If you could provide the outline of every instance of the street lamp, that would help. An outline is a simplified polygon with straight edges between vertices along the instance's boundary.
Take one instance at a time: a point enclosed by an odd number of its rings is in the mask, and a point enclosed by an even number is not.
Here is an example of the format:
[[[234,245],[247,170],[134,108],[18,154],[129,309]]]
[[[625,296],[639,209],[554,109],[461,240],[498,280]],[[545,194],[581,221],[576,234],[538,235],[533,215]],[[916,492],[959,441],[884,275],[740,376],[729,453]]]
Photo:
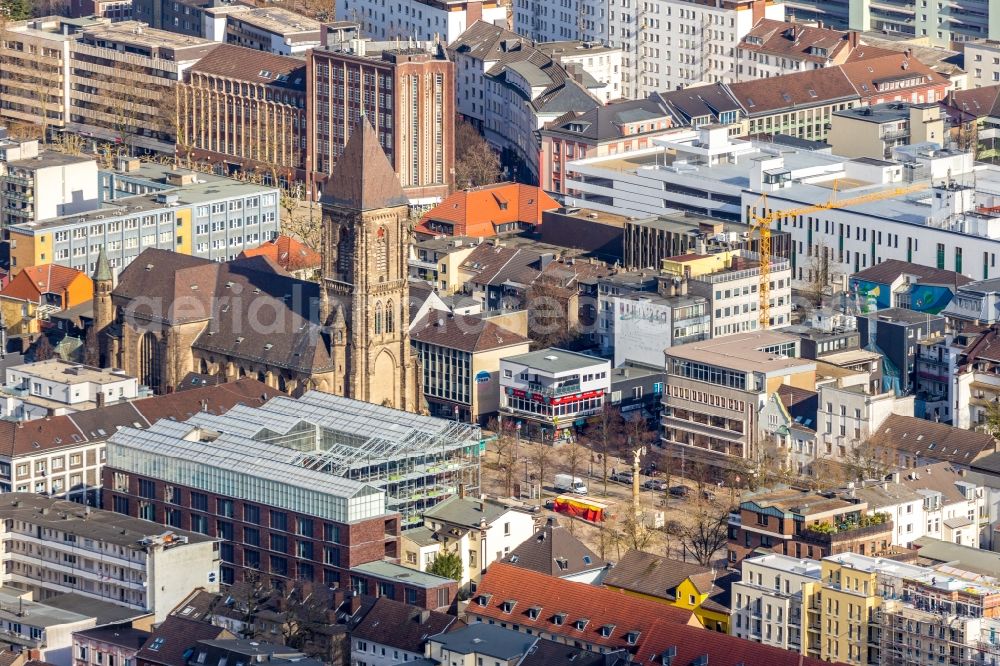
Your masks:
[[[459,420],[459,409],[458,405],[454,405],[453,407],[454,417],[457,423]]]

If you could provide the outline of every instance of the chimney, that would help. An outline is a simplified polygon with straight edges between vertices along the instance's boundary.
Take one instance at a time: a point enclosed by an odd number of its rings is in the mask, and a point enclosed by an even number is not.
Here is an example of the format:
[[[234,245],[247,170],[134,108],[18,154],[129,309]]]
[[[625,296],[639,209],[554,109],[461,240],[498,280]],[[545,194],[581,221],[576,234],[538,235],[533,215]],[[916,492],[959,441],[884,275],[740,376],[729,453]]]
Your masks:
[[[679,283],[677,289],[677,295],[682,296],[686,296],[688,293],[688,281],[686,276],[679,279]]]
[[[102,390],[96,393],[96,408],[100,408],[105,406],[105,396]]]
[[[419,624],[423,624],[429,621],[430,615],[430,611],[426,609],[420,611],[419,616]]]
[[[850,31],[848,34],[848,42],[851,49],[856,49],[859,45],[859,31]]]
[[[361,605],[361,598],[356,593],[351,597],[350,604],[350,614],[353,615],[360,609]]]
[[[460,499],[464,499],[466,495],[466,488],[464,483],[460,483],[458,488],[459,496]]]

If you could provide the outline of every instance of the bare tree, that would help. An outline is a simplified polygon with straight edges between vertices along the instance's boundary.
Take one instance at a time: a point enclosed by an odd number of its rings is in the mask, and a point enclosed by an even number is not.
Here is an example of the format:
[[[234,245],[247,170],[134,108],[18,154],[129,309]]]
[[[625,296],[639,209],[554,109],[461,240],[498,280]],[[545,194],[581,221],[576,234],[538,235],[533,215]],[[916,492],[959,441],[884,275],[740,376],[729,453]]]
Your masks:
[[[603,483],[604,494],[607,495],[608,489],[608,475],[609,459],[613,453],[618,451],[622,442],[623,429],[625,425],[620,410],[612,404],[606,402],[601,410],[594,418],[592,424],[588,426],[584,434],[593,452],[598,453]]]
[[[456,124],[455,133],[455,181],[458,188],[468,188],[491,184],[498,182],[500,178],[500,161],[498,156],[484,139],[471,124],[463,120],[459,120]]]
[[[47,336],[43,333],[35,342],[31,349],[31,354],[34,361],[42,361],[49,360],[55,357],[55,350]]]
[[[496,438],[494,442],[494,448],[497,456],[496,463],[501,482],[503,486],[505,495],[509,497],[512,493],[516,459],[518,454],[516,450],[518,442],[516,437],[515,426],[511,421],[498,422],[494,418],[487,427],[496,433]]]
[[[551,465],[553,454],[552,446],[542,441],[533,442],[528,445],[528,456],[530,464],[534,468],[538,480],[540,490],[547,478],[547,472]],[[541,492],[539,492],[538,504],[541,504]],[[526,444],[522,441],[522,445]]]
[[[87,330],[84,342],[83,351],[83,361],[85,365],[96,367],[101,366],[100,355],[100,350],[96,325],[92,324]]]
[[[728,514],[713,511],[714,507],[707,505],[701,505],[698,509],[684,521],[675,523],[674,527],[676,531],[673,535],[680,543],[685,559],[689,556],[703,566],[711,566],[716,553],[724,547],[727,541]]]
[[[650,548],[655,542],[655,532],[647,527],[644,521],[641,512],[637,512],[630,502],[619,524],[619,532],[622,543],[630,549],[644,551]]]
[[[329,625],[332,606],[332,595],[328,588],[307,580],[296,580],[291,587],[278,601],[279,607],[284,613],[284,622],[282,629],[285,645],[302,651],[311,656],[319,656],[323,653],[317,650],[317,632]]]
[[[874,479],[881,480],[896,468],[896,448],[886,439],[873,436],[862,441],[856,442],[847,452],[846,458],[843,462],[846,471],[850,477],[849,481],[860,481]]]

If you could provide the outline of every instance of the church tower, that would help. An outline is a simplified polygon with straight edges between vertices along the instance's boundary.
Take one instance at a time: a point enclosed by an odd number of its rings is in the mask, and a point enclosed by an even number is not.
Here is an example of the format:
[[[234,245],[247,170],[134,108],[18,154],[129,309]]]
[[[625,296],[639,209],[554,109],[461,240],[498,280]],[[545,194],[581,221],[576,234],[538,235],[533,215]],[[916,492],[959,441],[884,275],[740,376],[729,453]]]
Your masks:
[[[348,397],[416,412],[420,405],[417,366],[410,344],[409,329],[408,257],[409,249],[408,200],[368,118],[362,117],[359,126],[355,128],[324,189],[322,200],[323,215],[322,248],[323,260],[322,287],[325,291],[325,319],[344,333],[343,393]]]
[[[105,333],[114,320],[114,309],[112,301],[113,281],[113,273],[107,259],[103,245],[100,249],[94,272],[92,276],[93,290],[93,322],[96,332],[98,344],[98,351],[101,367],[106,367],[114,364],[108,359],[112,354]]]

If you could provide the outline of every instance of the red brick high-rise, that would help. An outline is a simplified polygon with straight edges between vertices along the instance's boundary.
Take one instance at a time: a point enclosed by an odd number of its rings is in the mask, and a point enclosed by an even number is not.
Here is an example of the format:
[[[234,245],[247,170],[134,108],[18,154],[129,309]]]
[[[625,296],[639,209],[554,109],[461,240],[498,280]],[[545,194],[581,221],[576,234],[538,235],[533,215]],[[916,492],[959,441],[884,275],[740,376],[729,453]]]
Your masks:
[[[319,191],[363,113],[368,119],[412,204],[432,204],[446,196],[454,180],[454,120],[455,114],[454,67],[441,44],[374,43],[361,40],[352,40],[344,46],[330,46],[313,50],[308,60],[309,100],[309,153],[317,181],[314,191]]]

